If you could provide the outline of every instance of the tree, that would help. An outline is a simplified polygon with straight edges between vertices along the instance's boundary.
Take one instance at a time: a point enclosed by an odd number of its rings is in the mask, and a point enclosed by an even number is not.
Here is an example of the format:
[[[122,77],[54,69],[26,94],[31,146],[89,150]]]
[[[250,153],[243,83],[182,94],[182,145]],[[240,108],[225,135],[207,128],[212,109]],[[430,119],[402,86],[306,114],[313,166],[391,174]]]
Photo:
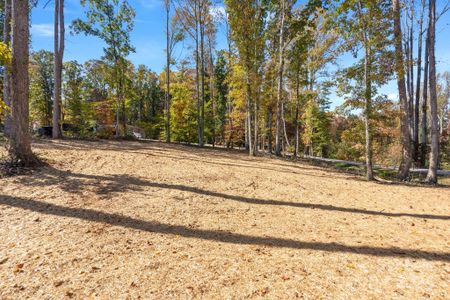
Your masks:
[[[53,111],[53,127],[52,134],[54,139],[62,138],[62,133],[60,121],[61,116],[62,92],[62,73],[63,65],[64,45],[65,33],[64,10],[64,0],[55,0],[54,28],[54,84]]]
[[[257,154],[259,127],[258,121],[259,99],[261,88],[262,75],[265,45],[264,32],[265,34],[266,17],[268,9],[268,1],[262,0],[255,0],[242,2],[237,0],[225,0],[228,14],[228,20],[230,25],[232,37],[239,54],[239,61],[245,72],[246,96],[246,138],[249,154],[253,156]]]
[[[354,51],[360,46],[364,52],[364,56],[361,69],[363,72],[363,89],[365,128],[366,152],[366,176],[368,180],[374,180],[373,169],[372,125],[371,121],[372,113],[372,100],[374,93],[375,78],[380,83],[386,80],[386,74],[383,74],[383,70],[379,70],[379,67],[374,68],[375,64],[383,65],[383,68],[389,66],[389,64],[381,64],[381,60],[385,60],[388,44],[388,38],[391,33],[390,23],[386,21],[386,17],[389,13],[390,9],[389,1],[361,0],[343,0],[337,8],[338,15],[337,20],[342,33],[345,37],[345,43],[344,48]],[[385,75],[380,77],[378,75]]]
[[[277,104],[276,117],[276,124],[275,147],[275,155],[281,156],[281,149],[282,151],[281,142],[282,139],[281,128],[283,100],[282,98],[283,92],[283,80],[284,62],[285,32],[285,22],[286,16],[287,4],[285,0],[280,0],[279,7],[279,43],[278,48],[279,46],[278,79]]]
[[[82,136],[86,136],[89,134],[89,130],[93,125],[93,118],[94,120],[93,112],[92,101],[87,101],[87,96],[85,91],[86,83],[83,76],[83,67],[77,61],[69,61],[64,63],[63,74],[63,90],[64,100],[63,104],[64,110],[63,121],[70,123],[74,132]]]
[[[225,134],[226,134],[227,116],[229,100],[228,89],[229,89],[228,84],[226,80],[228,75],[229,69],[229,64],[226,58],[227,53],[223,50],[218,52],[215,66],[214,67],[214,81],[216,93],[217,104],[217,108],[216,110],[218,122],[216,125],[218,134],[222,137],[222,141],[225,142],[226,139]],[[230,132],[231,134],[231,128],[229,128]]]
[[[130,42],[130,34],[134,25],[133,20],[135,16],[135,11],[126,0],[114,0],[105,2],[101,0],[81,0],[82,5],[90,4],[85,14],[87,20],[85,21],[78,19],[73,22],[72,27],[76,33],[82,33],[95,36],[103,40],[108,46],[104,48],[105,58],[112,64],[113,74],[113,84],[115,91],[117,103],[116,112],[116,137],[120,136],[120,116],[122,112],[122,124],[125,135],[126,133],[126,116],[123,90],[124,86],[124,75],[126,67],[125,59],[130,53],[135,51]]]
[[[399,169],[398,176],[400,179],[405,180],[409,175],[409,171],[412,161],[411,139],[409,127],[410,123],[410,117],[407,97],[405,79],[404,77],[405,69],[403,57],[403,52],[400,13],[400,5],[399,0],[393,0],[392,3],[393,12],[394,30],[395,60],[395,64],[397,79],[397,83],[399,95],[401,118],[400,120],[401,124],[402,159]]]
[[[436,0],[429,0],[429,26],[428,30],[429,40],[429,83],[430,101],[431,141],[431,146],[429,162],[429,168],[426,181],[435,185],[438,182],[437,173],[439,158],[439,127],[438,120],[437,97],[436,60],[435,57],[435,46],[436,4]]]
[[[12,29],[13,41],[12,45],[11,88],[11,112],[12,122],[11,126],[9,154],[12,160],[17,162],[24,166],[32,165],[36,160],[31,148],[29,128],[29,108],[28,104],[29,98],[29,77],[28,73],[29,51],[29,0],[14,0],[12,6]]]
[[[208,19],[206,17],[210,12],[210,8],[211,4],[209,0],[183,0],[178,10],[181,23],[185,32],[193,39],[195,46],[194,54],[196,73],[196,88],[197,110],[198,145],[202,147],[204,145],[205,113],[205,47],[204,43],[206,23]]]
[[[173,52],[177,43],[181,41],[184,37],[180,27],[179,26],[179,16],[174,14],[170,23],[170,18],[171,0],[164,0],[164,5],[166,13],[166,80],[165,103],[165,109],[166,117],[165,126],[166,142],[170,143],[171,139],[170,134],[170,118],[171,120],[170,111],[170,67],[172,63],[172,58]]]
[[[55,84],[54,71],[54,53],[47,51],[41,50],[31,54],[31,58],[29,70],[30,78],[30,105],[32,121],[38,122],[40,126],[52,126],[52,117],[53,103],[52,98],[54,95]]]

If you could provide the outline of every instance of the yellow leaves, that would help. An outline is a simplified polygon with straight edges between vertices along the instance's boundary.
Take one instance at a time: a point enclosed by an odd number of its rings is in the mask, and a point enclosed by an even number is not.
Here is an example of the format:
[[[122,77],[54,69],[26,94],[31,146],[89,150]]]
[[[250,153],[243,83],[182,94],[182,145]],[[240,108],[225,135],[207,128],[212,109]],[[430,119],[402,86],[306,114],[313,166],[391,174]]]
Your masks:
[[[4,66],[12,64],[11,63],[12,59],[12,55],[11,50],[9,46],[2,42],[0,42],[0,65]],[[0,115],[3,114],[7,107],[5,103],[1,100],[0,101]]]
[[[12,55],[11,50],[9,46],[2,42],[0,42],[0,65],[4,66],[7,65],[11,64],[12,59]]]
[[[356,269],[356,267],[353,263],[349,262],[348,264],[347,262],[347,268],[352,269]]]
[[[8,108],[5,103],[4,103],[2,99],[0,99],[0,115],[2,115],[7,108],[8,110]]]

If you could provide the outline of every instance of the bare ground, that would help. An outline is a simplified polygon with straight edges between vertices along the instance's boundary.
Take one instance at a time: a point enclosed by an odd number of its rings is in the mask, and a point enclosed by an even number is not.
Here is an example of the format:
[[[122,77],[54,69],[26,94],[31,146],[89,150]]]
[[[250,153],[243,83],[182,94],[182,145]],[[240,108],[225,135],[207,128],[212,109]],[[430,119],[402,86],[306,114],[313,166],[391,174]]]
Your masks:
[[[358,177],[304,164],[264,158],[250,158],[241,153],[210,150],[156,143],[59,141],[34,144],[36,152],[49,161],[51,166],[30,175],[0,179],[0,299],[60,299],[64,298],[95,299],[171,299],[175,298],[232,299],[252,298],[289,299],[298,297],[307,299],[390,298],[416,299],[420,298],[447,299],[450,292],[450,188],[430,188],[365,182]]]

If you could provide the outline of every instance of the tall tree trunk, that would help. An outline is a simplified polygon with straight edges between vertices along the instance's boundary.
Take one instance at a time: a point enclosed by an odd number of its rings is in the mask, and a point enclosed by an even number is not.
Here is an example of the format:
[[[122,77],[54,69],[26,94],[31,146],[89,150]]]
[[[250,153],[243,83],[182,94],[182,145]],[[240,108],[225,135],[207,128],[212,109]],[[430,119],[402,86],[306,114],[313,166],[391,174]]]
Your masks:
[[[258,95],[255,95],[254,110],[254,115],[253,119],[254,123],[254,130],[253,147],[253,151],[252,155],[256,156],[258,152],[259,136],[259,126],[258,119],[259,103],[259,99]]]
[[[419,33],[418,37],[417,74],[416,90],[414,110],[414,146],[413,144],[414,161],[419,162],[419,134],[420,116],[419,118],[420,110],[420,99],[421,85],[422,63],[422,57],[423,35],[423,21],[425,6],[425,0],[422,1],[421,13],[419,19]]]
[[[119,77],[119,61],[117,57],[115,59],[115,64],[114,68],[115,78],[114,82],[116,91],[117,111],[116,112],[116,138],[120,137],[121,133],[120,128],[120,123],[121,101],[121,97],[120,84],[118,79]]]
[[[29,127],[29,76],[28,72],[29,62],[29,4],[28,0],[14,0],[12,4],[12,34],[13,38],[12,49],[12,62],[11,75],[12,89],[11,114],[12,118],[9,153],[12,159],[19,162],[23,165],[28,165],[33,163],[35,158],[31,149]]]
[[[3,41],[6,45],[10,46],[11,42],[11,19],[12,15],[11,8],[11,0],[5,0],[4,4],[4,8]],[[3,89],[3,100],[7,107],[10,108],[11,104],[11,66],[6,65],[4,70]],[[6,112],[4,123],[5,128],[4,131],[6,136],[10,136],[11,128],[11,115],[9,109]]]
[[[428,115],[428,89],[429,67],[429,27],[428,25],[425,45],[424,68],[423,92],[422,95],[422,106],[421,129],[421,133],[420,154],[420,160],[421,166],[425,167],[428,147]]]
[[[409,115],[408,104],[404,74],[405,70],[404,65],[402,43],[402,37],[400,15],[400,7],[399,0],[392,0],[393,7],[394,29],[395,59],[395,64],[397,76],[397,81],[400,105],[401,119],[402,153],[402,160],[399,168],[398,177],[404,181],[408,178],[412,160],[411,153],[411,140],[409,126]]]
[[[414,132],[415,125],[414,100],[414,61],[413,57],[414,51],[413,37],[414,33],[414,1],[415,0],[411,1],[410,24],[409,39],[408,37],[409,47],[409,56],[408,58],[409,64],[408,64],[410,76],[410,107],[409,105],[410,111],[410,128],[413,145],[416,143]],[[414,146],[411,151],[414,158],[416,155],[414,152]]]
[[[166,115],[165,126],[166,142],[169,143],[171,142],[170,123],[171,116],[170,115],[170,62],[171,58],[170,39],[169,25],[170,17],[170,1],[166,0],[165,2],[166,12],[166,82],[165,105]]]
[[[372,77],[371,73],[372,63],[372,55],[369,38],[368,34],[367,25],[364,21],[362,14],[362,5],[361,1],[358,1],[358,13],[363,30],[362,34],[362,38],[364,46],[365,55],[364,60],[364,67],[365,97],[364,119],[365,123],[365,140],[366,172],[366,176],[367,180],[374,180],[373,171],[373,165],[372,158],[373,154],[372,143],[371,124],[372,108]]]
[[[299,142],[299,116],[300,98],[300,94],[299,90],[300,82],[299,73],[297,70],[296,83],[296,98],[295,117],[294,121],[295,133],[295,139],[294,154],[294,158],[298,158]]]
[[[201,89],[200,87],[201,109],[201,127],[199,144],[200,148],[204,146],[204,140],[205,118],[205,65],[204,48],[205,25],[203,13],[203,3],[200,9],[199,21],[200,29],[200,73],[200,80]]]
[[[249,72],[250,68],[247,68],[247,97],[246,102],[247,100],[247,104],[246,111],[247,109],[246,124],[246,146],[250,156],[254,155],[253,141],[252,132],[252,111],[253,111],[251,103],[252,94],[251,91],[251,84],[249,76]]]
[[[209,82],[210,98],[212,102],[212,117],[213,121],[212,136],[212,145],[214,149],[216,142],[216,128],[217,130],[216,114],[217,106],[214,87],[215,86],[214,75],[214,66],[213,55],[212,36],[208,34],[208,39],[209,61]]]
[[[61,113],[62,91],[62,71],[63,65],[64,43],[65,34],[64,9],[64,0],[55,0],[54,27],[54,83],[53,116],[53,127],[52,134],[54,139],[58,139],[62,137],[61,124]]]
[[[431,144],[429,168],[426,180],[427,182],[435,184],[438,180],[437,175],[439,156],[439,129],[438,120],[437,97],[436,69],[435,52],[435,35],[436,13],[436,0],[430,0],[429,5],[430,24],[429,25],[429,74],[430,103],[431,129]]]
[[[373,180],[374,176],[373,175],[373,167],[372,158],[373,154],[372,147],[371,121],[372,109],[372,91],[371,74],[370,49],[366,46],[365,63],[365,76],[364,74],[365,80],[365,129],[366,151],[366,178],[369,180]]]
[[[287,148],[290,148],[290,145],[289,140],[287,135],[286,124],[285,118],[284,116],[284,112],[285,108],[283,103],[282,108],[282,118],[283,130],[285,141],[285,145],[286,143]]]
[[[195,16],[195,32],[194,30],[195,38],[195,45],[196,49],[195,53],[196,69],[196,88],[197,108],[197,119],[198,141],[198,145],[202,145],[203,143],[202,130],[201,115],[201,111],[200,88],[200,74],[199,43],[199,9],[197,1],[193,4],[195,5],[194,10]]]
[[[278,85],[277,104],[276,121],[275,152],[276,156],[281,156],[282,144],[282,115],[281,117],[282,111],[282,103],[283,99],[282,98],[283,80],[284,58],[284,33],[285,11],[285,1],[283,0],[281,2],[280,20],[279,39],[279,54]]]
[[[124,72],[126,67],[124,59],[121,59],[121,69],[119,81],[120,83],[119,88],[120,86],[120,101],[122,105],[122,126],[124,131],[123,133],[125,137],[127,134],[127,124],[126,107],[124,97],[124,88],[125,90],[124,83],[124,76],[125,76]]]
[[[273,108],[270,106],[268,109],[268,150],[271,155],[273,151],[273,137],[272,133],[273,129],[272,127],[273,121]]]

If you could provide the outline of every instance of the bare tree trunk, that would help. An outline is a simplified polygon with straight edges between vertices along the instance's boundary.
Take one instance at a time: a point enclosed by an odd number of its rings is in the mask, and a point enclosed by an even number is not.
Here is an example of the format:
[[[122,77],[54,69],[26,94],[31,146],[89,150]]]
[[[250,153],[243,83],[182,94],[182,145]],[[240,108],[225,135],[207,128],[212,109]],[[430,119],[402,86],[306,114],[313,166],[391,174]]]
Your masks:
[[[165,124],[166,142],[169,143],[171,142],[170,125],[170,118],[171,120],[170,111],[170,62],[171,58],[170,39],[169,25],[170,17],[170,0],[165,0],[166,16],[166,84],[165,103],[166,117]]]
[[[29,76],[28,72],[29,62],[29,4],[28,0],[14,0],[12,6],[12,34],[13,38],[12,49],[12,66],[11,73],[12,89],[11,114],[12,118],[9,153],[12,159],[19,162],[23,165],[29,165],[33,163],[35,159],[31,149],[29,127]]]
[[[200,88],[200,76],[199,53],[199,7],[197,1],[193,4],[195,5],[194,9],[195,19],[195,46],[196,52],[195,50],[196,72],[196,87],[197,109],[197,120],[198,140],[198,146],[203,144],[202,130],[201,115],[201,111]]]
[[[127,122],[126,109],[124,97],[124,75],[125,77],[124,71],[126,67],[125,60],[121,58],[121,68],[119,80],[120,100],[120,101],[122,105],[122,126],[124,131],[123,133],[125,137],[127,134],[127,125],[126,120]]]
[[[253,119],[254,123],[254,130],[253,151],[252,155],[257,155],[258,151],[259,137],[259,128],[258,117],[259,103],[259,99],[258,95],[255,95],[254,110],[254,115]]]
[[[423,89],[422,102],[422,113],[421,132],[422,138],[421,136],[420,153],[420,160],[421,166],[425,167],[426,163],[428,138],[428,126],[427,121],[428,117],[427,113],[428,109],[428,89],[429,67],[429,26],[427,29],[427,35],[425,44],[424,71]]]
[[[4,29],[3,38],[3,42],[7,45],[11,45],[11,18],[12,14],[11,9],[11,0],[5,0],[4,9],[4,24],[3,31]],[[3,91],[3,101],[9,109],[11,105],[11,66],[6,65],[4,70]],[[5,116],[4,124],[5,128],[4,131],[6,136],[10,136],[11,128],[11,122],[12,122],[10,113],[7,109]]]
[[[115,63],[115,68],[116,78],[115,82],[116,88],[117,107],[116,118],[116,138],[120,137],[120,120],[121,102],[121,98],[119,84],[117,81],[118,75],[119,77],[118,70],[118,61],[116,58]]]
[[[417,72],[416,93],[414,111],[414,146],[413,144],[414,150],[414,161],[419,162],[419,131],[420,119],[419,114],[421,85],[422,63],[423,26],[423,21],[425,6],[425,0],[422,0],[421,15],[420,13],[419,25],[418,48]]]
[[[215,94],[214,67],[213,52],[212,37],[213,36],[208,34],[208,38],[209,60],[209,71],[210,75],[209,80],[210,97],[212,102],[212,116],[213,120],[212,137],[212,143],[214,149],[216,142],[216,129],[217,125],[216,120],[216,114],[217,106]]]
[[[403,58],[402,39],[400,16],[400,7],[399,0],[392,0],[393,6],[394,30],[395,56],[396,62],[397,84],[398,86],[401,115],[401,125],[402,145],[403,149],[402,154],[402,160],[399,168],[398,177],[403,180],[407,179],[409,175],[409,170],[412,162],[411,151],[411,140],[409,128],[409,116],[404,73],[405,71]]]
[[[252,98],[251,89],[251,84],[247,74],[247,104],[246,110],[247,108],[246,127],[246,139],[247,143],[246,147],[248,147],[249,155],[252,156],[254,155],[254,151],[252,137],[252,113],[251,96]],[[249,74],[249,71],[246,73]],[[246,69],[249,70],[249,68]]]
[[[62,71],[63,65],[64,43],[65,34],[64,9],[64,0],[55,0],[54,29],[54,71],[55,85],[54,89],[53,110],[53,126],[52,135],[54,139],[58,139],[62,137],[61,125],[60,117],[61,119],[62,85]]]
[[[286,124],[284,116],[284,103],[282,106],[282,114],[281,112],[282,117],[283,131],[286,145],[289,149],[290,145],[289,140],[287,134],[286,128]]]
[[[414,49],[413,39],[414,31],[414,1],[415,0],[411,1],[410,23],[409,40],[408,38],[409,46],[409,64],[408,64],[410,76],[410,107],[409,105],[410,111],[410,128],[413,145],[416,144],[416,141],[414,133],[415,123],[414,110],[415,112],[414,103],[414,61],[413,57]],[[414,150],[416,148],[412,147],[412,153],[413,157],[416,157]]]
[[[369,180],[373,180],[374,176],[373,177],[372,148],[371,121],[372,109],[372,98],[371,73],[370,50],[367,46],[365,57],[365,100],[365,129],[366,151],[366,178]]]
[[[205,26],[203,12],[204,6],[202,1],[202,5],[199,10],[200,12],[199,18],[200,32],[200,78],[200,82],[201,88],[200,86],[201,110],[201,129],[200,133],[199,146],[202,147],[204,146],[204,138],[205,116],[205,69],[204,46]]]
[[[282,103],[283,99],[282,98],[283,80],[284,58],[284,33],[285,11],[285,4],[284,0],[281,0],[281,7],[280,15],[281,19],[280,21],[279,40],[279,56],[278,83],[277,106],[276,122],[275,151],[276,156],[281,156],[282,140],[282,122],[281,117]]]
[[[436,0],[429,0],[429,16],[430,14],[429,23],[429,68],[430,100],[431,132],[431,146],[429,168],[426,180],[427,182],[435,184],[438,182],[437,173],[439,157],[439,127],[438,122],[437,99],[436,67],[435,56],[435,35],[436,13]]]
[[[271,106],[270,106],[268,110],[268,150],[271,155],[273,151],[273,139],[272,132],[273,114],[273,110]]]
[[[362,24],[363,29],[362,36],[364,47],[365,54],[364,61],[365,102],[364,114],[365,128],[365,136],[366,176],[367,180],[374,180],[373,171],[373,165],[372,158],[373,154],[372,145],[371,122],[372,110],[372,80],[371,71],[372,65],[371,50],[369,42],[369,38],[367,30],[367,26],[362,18],[362,5],[361,1],[358,1],[358,14]]]
[[[227,148],[232,148],[234,135],[233,121],[232,116],[232,104],[228,96],[227,102],[228,110],[227,108],[228,113],[228,117],[229,133],[227,144]]]
[[[296,158],[298,157],[299,143],[299,116],[300,96],[299,88],[300,82],[299,73],[297,70],[296,83],[296,99],[295,118],[294,122],[295,132],[295,138],[294,157]]]

